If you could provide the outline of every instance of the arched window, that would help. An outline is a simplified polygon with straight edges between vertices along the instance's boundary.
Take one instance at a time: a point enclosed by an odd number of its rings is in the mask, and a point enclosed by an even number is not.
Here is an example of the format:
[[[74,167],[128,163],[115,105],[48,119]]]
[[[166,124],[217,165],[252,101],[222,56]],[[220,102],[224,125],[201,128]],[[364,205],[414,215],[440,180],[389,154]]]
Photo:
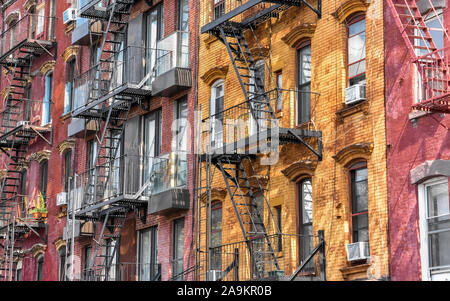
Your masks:
[[[366,24],[364,15],[359,15],[349,19],[347,23],[347,84],[349,87],[358,84],[366,84],[366,74],[365,76],[366,68]]]
[[[44,256],[45,255],[41,254],[36,258],[36,281],[43,281],[44,271]]]
[[[312,186],[312,182],[311,178],[306,178],[300,181],[298,185],[299,205],[299,223],[300,245],[300,260],[303,261],[309,256],[313,250],[314,246],[313,235],[313,207]],[[313,269],[314,266],[312,261],[306,269]]]
[[[360,162],[352,165],[349,169],[350,195],[350,216],[351,220],[352,242],[369,242],[369,233],[368,210],[368,171],[366,162]]]
[[[297,124],[301,124],[310,121],[311,117],[311,75],[311,45],[310,40],[301,44],[297,51],[297,83],[298,87],[297,106]]]

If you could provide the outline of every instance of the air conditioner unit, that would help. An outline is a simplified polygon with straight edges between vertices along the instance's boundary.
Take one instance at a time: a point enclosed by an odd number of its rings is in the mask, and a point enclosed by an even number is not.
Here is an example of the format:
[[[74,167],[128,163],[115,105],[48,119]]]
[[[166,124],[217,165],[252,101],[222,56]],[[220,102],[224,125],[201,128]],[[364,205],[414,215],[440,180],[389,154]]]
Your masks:
[[[206,280],[209,281],[217,281],[221,280],[222,276],[222,271],[218,270],[210,270],[206,272]]]
[[[63,12],[63,23],[66,24],[69,22],[74,21],[77,19],[77,15],[78,13],[77,9],[73,8],[69,8]]]
[[[369,252],[369,243],[367,242],[355,242],[357,243],[348,244],[346,245],[347,253],[347,260],[351,262],[352,261],[362,260],[367,259],[370,257]]]
[[[62,192],[57,194],[57,198],[56,205],[58,206],[67,205],[67,192]]]
[[[349,87],[345,89],[345,104],[349,105],[361,101],[366,100],[366,86],[361,84],[357,84]]]

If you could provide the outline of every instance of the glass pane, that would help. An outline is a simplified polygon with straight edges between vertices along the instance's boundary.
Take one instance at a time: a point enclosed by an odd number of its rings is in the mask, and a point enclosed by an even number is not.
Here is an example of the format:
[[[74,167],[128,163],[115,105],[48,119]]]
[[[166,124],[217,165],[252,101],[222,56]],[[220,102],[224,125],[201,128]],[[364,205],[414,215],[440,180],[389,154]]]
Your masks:
[[[299,55],[299,66],[298,64],[299,72],[299,85],[306,83],[311,81],[311,46],[306,46],[299,50],[298,57]]]
[[[364,59],[366,56],[365,36],[365,32],[357,35],[350,38],[349,37],[348,44],[348,63],[351,64],[357,61]]]
[[[352,218],[353,236],[353,242],[367,242],[369,241],[368,222],[368,214],[363,214],[361,215],[355,216]]]
[[[354,35],[362,32],[365,31],[365,27],[366,27],[365,23],[365,19],[362,20],[354,23],[349,26],[349,36],[353,36]]]
[[[312,223],[313,214],[312,207],[312,187],[311,180],[307,180],[303,181],[302,186],[302,203],[303,201],[302,208],[302,223],[305,224]]]
[[[187,0],[180,0],[179,3],[179,30],[184,31],[188,31],[189,29],[189,1]]]
[[[450,213],[449,208],[449,201],[448,182],[443,183],[427,187],[428,218],[433,217],[449,214]]]
[[[429,235],[429,241],[430,263],[430,267],[434,267],[441,266],[450,265],[450,228],[449,231],[442,232]]]
[[[305,122],[309,122],[311,118],[311,101],[310,84],[307,84],[300,87],[299,86],[298,99],[298,106],[297,104],[298,113],[297,111],[298,117],[298,123],[300,124]]]
[[[364,60],[350,65],[349,64],[348,75],[349,78],[354,77],[359,74],[364,73],[365,73],[366,69],[366,61]]]
[[[184,245],[184,219],[180,219],[175,221],[174,222],[174,233],[173,266],[173,276],[175,276],[183,272],[183,267]],[[174,280],[183,280],[181,275]]]
[[[352,186],[352,213],[356,213],[363,212],[368,210],[368,191],[367,172],[367,168],[362,168],[360,169],[354,170],[351,172]]]

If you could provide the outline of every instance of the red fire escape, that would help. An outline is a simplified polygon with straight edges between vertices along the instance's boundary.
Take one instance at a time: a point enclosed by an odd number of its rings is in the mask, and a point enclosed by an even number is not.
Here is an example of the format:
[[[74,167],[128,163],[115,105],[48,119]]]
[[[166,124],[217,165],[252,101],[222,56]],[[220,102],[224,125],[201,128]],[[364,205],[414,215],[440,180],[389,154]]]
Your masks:
[[[417,89],[416,96],[417,102],[413,105],[413,109],[430,112],[450,113],[450,93],[449,84],[450,82],[448,52],[447,48],[450,46],[450,39],[446,27],[442,18],[442,10],[445,6],[446,1],[438,0],[387,0],[388,5],[393,14],[396,23],[400,30],[413,62],[417,68]]]

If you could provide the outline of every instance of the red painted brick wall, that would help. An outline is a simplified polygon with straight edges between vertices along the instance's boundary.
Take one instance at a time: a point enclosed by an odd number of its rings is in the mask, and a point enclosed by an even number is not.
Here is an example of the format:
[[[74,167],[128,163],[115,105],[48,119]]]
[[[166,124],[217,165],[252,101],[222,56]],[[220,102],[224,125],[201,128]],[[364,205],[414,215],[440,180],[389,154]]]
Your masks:
[[[389,232],[391,275],[392,280],[421,280],[419,219],[417,185],[412,185],[410,179],[410,170],[428,160],[444,159],[448,160],[450,156],[450,142],[448,138],[448,131],[438,123],[450,126],[450,118],[447,114],[444,118],[438,114],[418,118],[416,127],[409,119],[408,114],[412,111],[411,107],[414,101],[413,72],[413,66],[406,45],[400,35],[400,31],[396,25],[391,11],[386,5],[384,9],[385,13],[385,44],[386,118],[387,138],[388,148],[387,155],[388,183],[389,219]],[[450,23],[450,9],[445,9],[444,18],[448,27]]]

